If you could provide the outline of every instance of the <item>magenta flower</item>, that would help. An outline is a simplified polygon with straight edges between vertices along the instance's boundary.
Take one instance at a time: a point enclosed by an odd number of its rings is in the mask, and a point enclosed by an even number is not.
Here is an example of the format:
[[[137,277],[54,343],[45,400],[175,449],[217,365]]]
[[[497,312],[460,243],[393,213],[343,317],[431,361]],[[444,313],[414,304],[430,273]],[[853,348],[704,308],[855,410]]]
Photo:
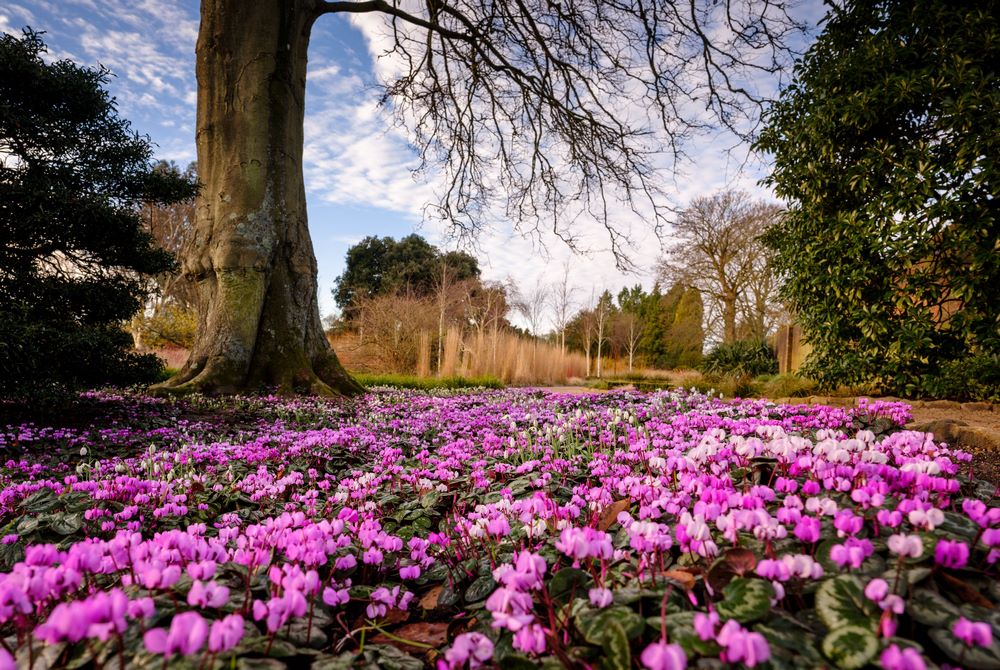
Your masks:
[[[162,654],[168,659],[177,654],[185,656],[194,654],[201,650],[209,633],[208,625],[199,613],[190,611],[176,615],[171,622],[169,632],[161,628],[154,628],[147,631],[144,636],[144,642],[147,650],[155,654]]]
[[[878,603],[884,600],[889,593],[889,585],[884,579],[876,578],[871,581],[864,589],[864,593],[867,598]]]
[[[215,653],[225,652],[235,647],[244,636],[244,619],[238,614],[232,614],[224,618],[213,622],[208,637],[208,648],[210,652]]]
[[[702,641],[706,641],[714,639],[716,629],[720,621],[719,615],[714,610],[707,614],[700,612],[695,613],[693,625],[696,633]]]
[[[558,550],[578,561],[590,557],[604,559],[610,559],[614,552],[610,536],[606,533],[588,526],[583,528],[571,527],[564,528],[560,534],[560,538],[555,545]]]
[[[499,587],[487,600],[485,606],[492,614],[494,628],[506,628],[514,633],[534,621],[534,615],[530,613],[534,605],[530,595],[517,590],[506,587]]]
[[[229,588],[214,581],[204,582],[195,579],[188,594],[187,601],[189,605],[204,608],[218,608],[225,604],[229,598]]]
[[[527,653],[536,654],[541,654],[545,652],[546,646],[545,632],[543,628],[535,622],[520,629],[514,633],[513,644],[514,648]]]
[[[841,567],[859,568],[863,564],[864,560],[874,552],[874,548],[872,544],[869,540],[850,537],[842,544],[834,545],[830,551],[830,559]]]
[[[322,597],[324,603],[332,607],[336,607],[348,603],[350,598],[349,593],[349,588],[337,589],[330,587],[324,589]]]
[[[481,667],[493,658],[494,646],[491,640],[486,636],[476,632],[467,632],[456,637],[451,647],[445,652],[444,657],[438,667],[447,670],[457,670],[464,667],[466,663],[473,669]]]
[[[729,619],[716,636],[716,641],[725,648],[720,657],[727,663],[742,663],[749,667],[753,667],[766,661],[770,656],[769,646],[765,638],[759,633],[746,631],[735,619]]]
[[[913,648],[907,647],[902,649],[898,646],[894,644],[886,648],[880,656],[880,662],[885,670],[926,670],[926,665],[920,653]]]
[[[669,644],[663,640],[649,644],[643,651],[640,658],[644,667],[650,670],[684,670],[687,666],[687,658],[683,649],[677,644]]]
[[[595,588],[597,587],[589,589],[588,594],[589,600],[594,607],[603,608],[608,606],[612,603],[613,595],[610,589],[604,588]]]
[[[992,629],[989,623],[981,622],[974,622],[969,620],[964,617],[960,617],[952,626],[952,633],[968,647],[988,647],[992,645],[993,640]]]
[[[953,569],[961,569],[967,565],[969,557],[969,547],[965,542],[941,539],[937,544],[935,548],[935,562],[943,567]]]

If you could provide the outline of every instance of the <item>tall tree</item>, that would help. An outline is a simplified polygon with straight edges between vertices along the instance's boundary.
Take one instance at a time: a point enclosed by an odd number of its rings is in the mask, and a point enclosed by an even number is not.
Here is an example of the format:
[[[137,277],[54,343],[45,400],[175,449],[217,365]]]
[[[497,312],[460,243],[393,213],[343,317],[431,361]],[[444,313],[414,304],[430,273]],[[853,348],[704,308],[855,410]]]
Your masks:
[[[578,288],[571,285],[569,276],[570,266],[569,262],[564,262],[562,269],[562,274],[559,280],[552,285],[551,298],[553,310],[553,325],[559,338],[561,352],[566,353],[566,333],[573,315],[574,295]]]
[[[409,128],[424,163],[442,164],[446,185],[434,213],[466,231],[473,231],[498,202],[512,219],[535,229],[543,225],[572,242],[568,224],[583,214],[605,223],[613,250],[621,256],[627,239],[612,223],[608,200],[613,196],[662,222],[666,213],[653,166],[665,152],[649,142],[651,128],[662,132],[666,154],[677,157],[686,136],[715,120],[744,135],[754,126],[764,100],[746,84],[783,69],[788,53],[786,40],[801,27],[789,18],[786,0],[688,3],[610,3],[603,0],[557,3],[546,0],[443,0],[412,5],[386,0],[202,0],[197,54],[199,174],[203,182],[195,245],[184,261],[185,272],[198,280],[201,306],[199,336],[187,366],[164,387],[179,390],[232,391],[263,384],[318,393],[359,390],[339,364],[322,333],[316,294],[316,265],[306,221],[302,158],[307,49],[314,20],[328,13],[378,13],[392,42],[386,55],[402,66],[402,73],[385,83],[385,101]],[[638,101],[642,114],[621,113],[626,101]]]
[[[478,278],[480,274],[477,259],[464,252],[451,251],[443,253],[419,235],[411,234],[397,241],[390,237],[366,237],[347,250],[345,271],[335,280],[333,295],[346,320],[356,317],[358,304],[366,298],[393,293],[406,293],[422,297],[437,293],[444,271],[446,283],[454,283]]]
[[[105,89],[109,72],[79,66],[67,60],[48,61],[44,56],[46,49],[39,35],[27,29],[22,38],[0,33],[0,374],[2,395],[36,391],[41,387],[153,381],[161,366],[153,356],[138,356],[131,351],[132,339],[121,327],[138,309],[145,295],[145,278],[172,268],[171,255],[155,246],[152,237],[143,228],[140,210],[143,203],[173,203],[192,198],[196,185],[178,175],[153,169],[149,139],[134,133]]]
[[[729,343],[739,339],[741,322],[749,328],[766,331],[774,325],[767,319],[773,310],[774,292],[763,292],[774,288],[774,281],[765,275],[770,274],[769,252],[760,239],[783,210],[777,205],[753,200],[743,191],[724,191],[711,196],[695,198],[681,213],[673,231],[679,241],[668,249],[658,268],[661,278],[678,284],[697,288],[709,304],[710,326],[722,342]]]
[[[790,211],[768,236],[784,281],[785,293],[812,346],[808,373],[829,384],[879,381],[885,389],[902,394],[919,394],[946,362],[974,355],[1000,356],[1000,218],[998,214],[1000,135],[1000,2],[955,3],[944,0],[858,0],[831,9],[822,34],[796,70],[796,80],[775,105],[759,146],[774,155],[775,167],[770,180],[779,195],[791,201]]]

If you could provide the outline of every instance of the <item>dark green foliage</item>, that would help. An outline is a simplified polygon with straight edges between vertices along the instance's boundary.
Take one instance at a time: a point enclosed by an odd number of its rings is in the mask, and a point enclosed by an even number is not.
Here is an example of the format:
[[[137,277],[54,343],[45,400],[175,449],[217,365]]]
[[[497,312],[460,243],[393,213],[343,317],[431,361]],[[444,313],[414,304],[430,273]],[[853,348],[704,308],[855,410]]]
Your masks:
[[[922,381],[922,389],[928,396],[958,400],[985,401],[1000,402],[1000,355],[978,355],[944,363],[941,367]]]
[[[412,234],[397,241],[390,237],[369,236],[348,249],[344,273],[336,279],[333,294],[337,304],[346,318],[352,318],[358,300],[399,291],[418,296],[430,295],[440,280],[443,266],[447,272],[447,281],[451,283],[478,278],[480,274],[477,260],[467,253],[452,251],[443,253],[418,235]]]
[[[647,364],[663,369],[671,369],[697,366],[701,359],[704,339],[703,320],[703,305],[700,293],[694,288],[686,288],[678,284],[673,286],[665,295],[661,293],[658,285],[645,297],[642,307],[643,335],[640,344],[642,354]]]
[[[796,70],[796,79],[772,110],[758,147],[774,155],[775,171],[768,181],[791,205],[788,214],[765,239],[776,252],[775,265],[784,278],[784,293],[814,347],[804,373],[827,386],[873,382],[896,395],[973,395],[981,392],[948,388],[948,379],[964,378],[959,385],[967,389],[979,382],[957,371],[964,360],[995,361],[1000,352],[1000,225],[998,221],[998,157],[1000,150],[1000,2],[963,3],[944,0],[855,1],[833,10],[820,37]]]
[[[681,368],[692,368],[698,366],[702,359],[702,350],[705,336],[703,328],[704,308],[701,293],[696,289],[690,287],[685,289],[677,305],[669,334],[670,348],[671,352],[675,357],[672,367]]]
[[[120,326],[138,310],[144,297],[143,276],[169,270],[174,262],[167,253],[157,249],[141,224],[140,205],[151,202],[174,202],[194,196],[195,184],[152,169],[150,141],[132,132],[106,91],[107,71],[84,68],[65,60],[48,64],[40,58],[46,48],[38,35],[27,30],[22,38],[0,35],[0,212],[0,375],[3,395],[14,396],[55,388],[155,380],[160,366],[155,358],[130,352],[131,339]]]
[[[775,353],[769,344],[763,341],[741,340],[731,343],[718,345],[707,354],[702,361],[701,370],[707,374],[721,374],[739,377],[754,377],[760,375],[777,373],[778,363]]]

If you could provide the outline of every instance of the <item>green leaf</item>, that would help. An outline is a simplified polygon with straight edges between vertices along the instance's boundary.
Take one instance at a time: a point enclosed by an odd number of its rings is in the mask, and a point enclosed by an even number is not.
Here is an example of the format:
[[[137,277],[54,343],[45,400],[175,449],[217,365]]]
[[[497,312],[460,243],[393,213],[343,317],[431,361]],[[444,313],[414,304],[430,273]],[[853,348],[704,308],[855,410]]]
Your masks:
[[[993,625],[993,644],[990,648],[976,647],[966,647],[963,642],[954,636],[949,627],[933,628],[927,632],[935,644],[952,659],[958,662],[964,667],[976,670],[1000,670],[1000,629]]]
[[[379,644],[366,645],[364,655],[366,659],[376,667],[388,670],[423,670],[425,664],[420,660],[407,654],[394,646]]]
[[[843,670],[855,670],[868,664],[875,656],[879,648],[879,643],[873,631],[862,626],[848,625],[833,630],[824,637],[822,644],[823,654]]]
[[[631,670],[631,652],[628,637],[623,627],[615,621],[608,621],[603,637],[602,647],[606,655],[601,661],[601,667],[610,670]]]
[[[83,518],[81,514],[77,513],[65,514],[54,515],[48,518],[49,524],[53,531],[62,535],[70,535],[80,530],[83,523]]]
[[[832,631],[845,626],[857,626],[874,631],[877,625],[878,617],[877,606],[864,596],[864,586],[860,579],[852,575],[838,575],[838,576],[824,580],[815,595],[816,610],[824,624]]]
[[[596,610],[589,608],[581,610],[574,618],[574,622],[587,641],[596,645],[603,645],[605,641],[605,633],[610,623],[615,623],[623,629],[630,640],[642,634],[645,628],[645,623],[642,617],[629,607],[617,606],[601,610]]]
[[[910,617],[922,624],[933,628],[944,627],[959,616],[959,611],[956,606],[937,592],[927,588],[920,588],[915,590],[907,606],[907,612]]]
[[[704,641],[695,632],[693,624],[695,613],[690,611],[667,614],[664,620],[667,632],[668,639],[681,645],[685,652],[690,657],[698,655],[710,657],[719,653],[720,649],[714,641]]]
[[[476,579],[467,589],[465,595],[465,600],[470,603],[477,602],[485,599],[497,588],[497,584],[492,576],[484,576]]]
[[[727,619],[733,618],[742,623],[747,623],[761,619],[767,615],[771,608],[771,600],[774,596],[774,588],[769,582],[762,579],[738,577],[731,580],[723,591],[724,599],[717,604],[717,610],[720,616]]]
[[[585,593],[592,581],[592,577],[587,573],[576,568],[567,567],[557,572],[548,583],[548,589],[550,597],[559,604],[568,602],[574,595]]]

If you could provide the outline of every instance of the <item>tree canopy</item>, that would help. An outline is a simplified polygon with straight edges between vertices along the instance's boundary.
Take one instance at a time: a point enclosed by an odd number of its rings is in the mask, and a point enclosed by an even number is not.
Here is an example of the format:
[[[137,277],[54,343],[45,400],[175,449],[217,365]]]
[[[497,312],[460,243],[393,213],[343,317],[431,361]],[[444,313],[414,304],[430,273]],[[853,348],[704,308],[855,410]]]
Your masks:
[[[945,0],[853,1],[831,11],[822,34],[795,70],[795,80],[772,108],[758,146],[774,156],[775,169],[767,182],[791,204],[788,212],[767,236],[784,283],[784,291],[813,348],[806,371],[825,383],[878,382],[887,390],[903,394],[923,394],[945,362],[978,356],[996,357],[1000,351],[1000,242],[997,157],[1000,151],[1000,2],[956,3]]]
[[[415,297],[429,296],[441,281],[443,267],[448,274],[447,281],[452,283],[479,278],[480,272],[476,258],[462,251],[443,252],[415,233],[397,240],[387,237],[368,236],[347,250],[345,271],[335,281],[333,292],[336,303],[346,317],[351,317],[358,300],[396,292],[408,293]]]
[[[27,30],[22,37],[0,34],[0,327],[0,374],[5,392],[14,393],[42,386],[94,385],[152,379],[160,367],[155,357],[133,355],[131,338],[120,325],[137,311],[145,295],[143,277],[171,269],[171,255],[157,248],[141,224],[140,209],[144,202],[177,202],[195,196],[194,182],[152,167],[150,140],[133,133],[104,88],[109,74],[104,70],[81,67],[67,60],[44,61],[45,45],[39,35]]]

